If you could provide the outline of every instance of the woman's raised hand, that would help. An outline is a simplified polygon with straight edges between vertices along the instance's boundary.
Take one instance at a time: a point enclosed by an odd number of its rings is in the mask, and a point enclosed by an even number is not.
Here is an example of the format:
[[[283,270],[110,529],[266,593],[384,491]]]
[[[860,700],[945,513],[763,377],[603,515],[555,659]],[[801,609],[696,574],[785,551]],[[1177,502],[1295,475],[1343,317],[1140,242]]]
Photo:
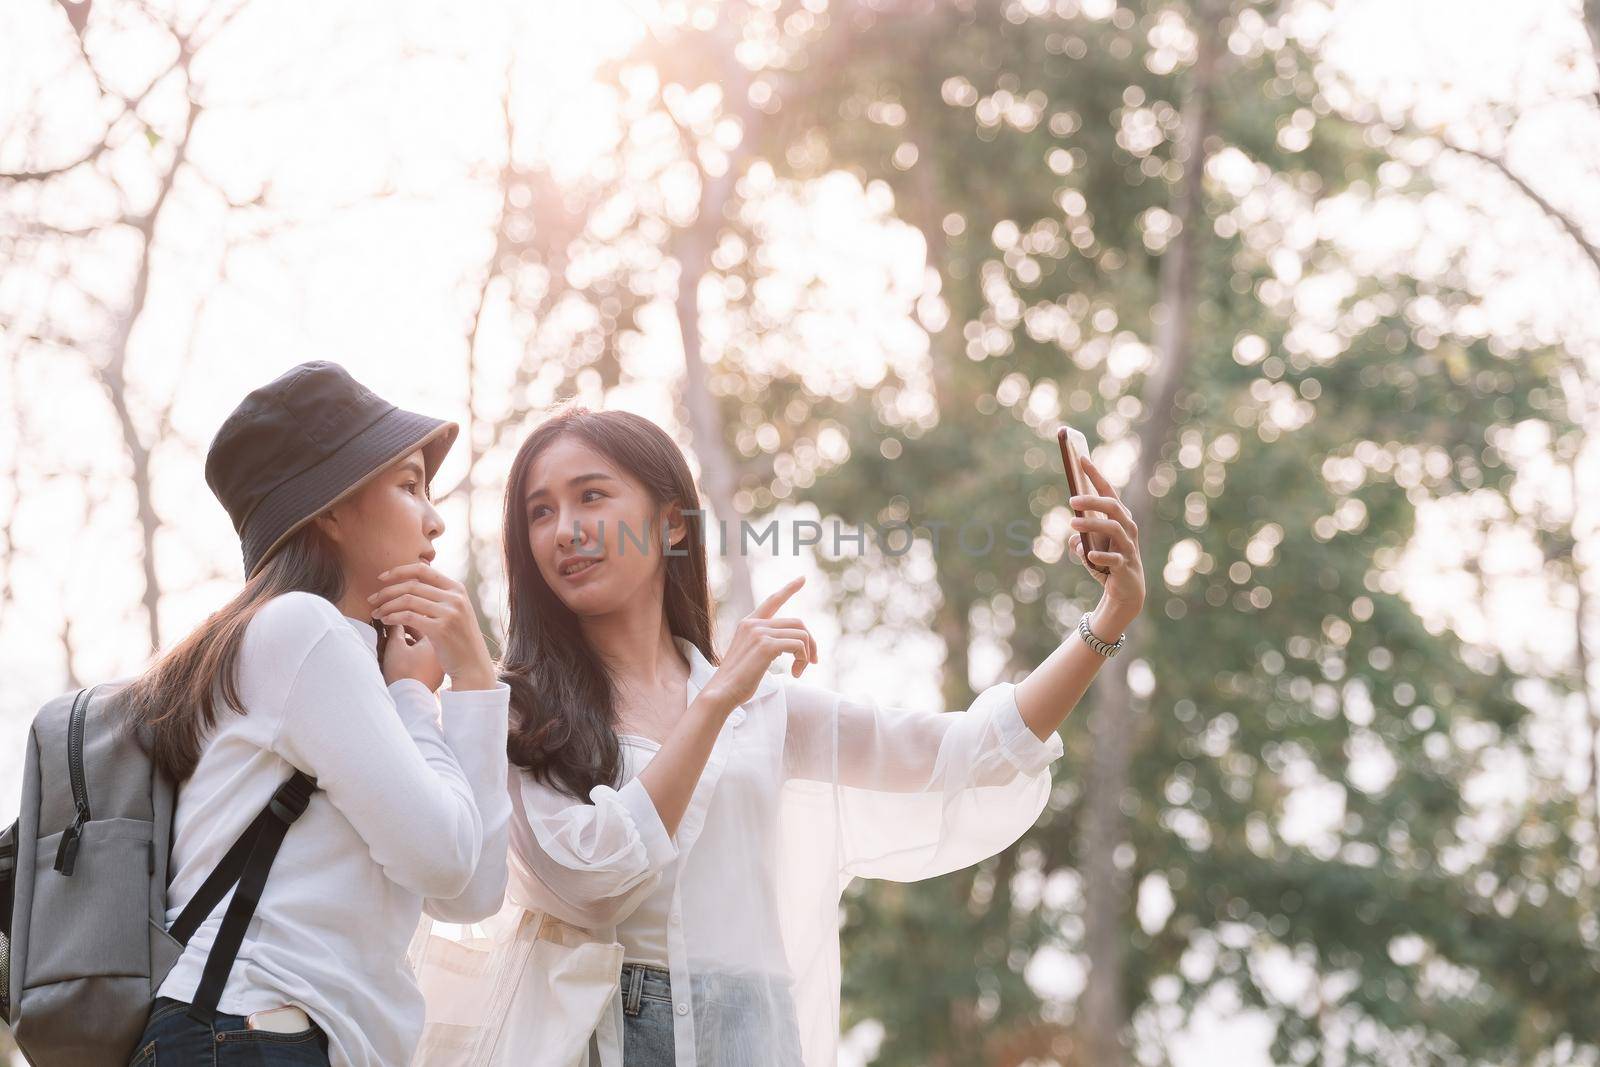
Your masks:
[[[1120,622],[1131,621],[1141,611],[1145,597],[1145,584],[1136,525],[1130,512],[1111,485],[1089,458],[1084,456],[1083,466],[1099,495],[1072,496],[1071,504],[1074,509],[1088,513],[1071,519],[1070,549],[1075,559],[1084,560],[1083,534],[1088,531],[1100,535],[1110,544],[1106,551],[1093,550],[1088,553],[1088,570],[1103,587],[1107,605]]]
[[[381,667],[385,683],[391,685],[402,679],[413,679],[421,682],[431,691],[437,691],[443,683],[445,672],[431,643],[425,638],[418,636],[412,641],[402,625],[388,626],[388,638],[384,645]]]
[[[794,655],[792,674],[799,678],[805,668],[818,660],[816,643],[803,621],[792,617],[775,617],[777,610],[804,584],[802,576],[792,580],[766,599],[736,625],[732,640],[717,669],[705,688],[728,711],[750,699],[773,661],[784,652]]]
[[[475,614],[463,586],[434,569],[430,564],[419,562],[398,566],[377,576],[388,584],[369,597],[374,616],[388,626],[401,626],[427,641],[455,690],[492,689],[498,681]],[[386,652],[395,649],[392,641]]]

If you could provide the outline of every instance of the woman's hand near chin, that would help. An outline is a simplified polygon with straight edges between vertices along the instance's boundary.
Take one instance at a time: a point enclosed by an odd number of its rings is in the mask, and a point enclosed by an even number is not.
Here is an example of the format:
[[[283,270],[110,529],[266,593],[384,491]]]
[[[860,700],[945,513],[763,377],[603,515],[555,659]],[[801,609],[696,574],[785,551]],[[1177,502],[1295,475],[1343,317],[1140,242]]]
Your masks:
[[[474,611],[462,585],[439,572],[429,564],[418,561],[393,568],[378,575],[387,584],[369,597],[374,616],[388,626],[401,626],[420,637],[427,644],[455,690],[492,689],[499,683]]]

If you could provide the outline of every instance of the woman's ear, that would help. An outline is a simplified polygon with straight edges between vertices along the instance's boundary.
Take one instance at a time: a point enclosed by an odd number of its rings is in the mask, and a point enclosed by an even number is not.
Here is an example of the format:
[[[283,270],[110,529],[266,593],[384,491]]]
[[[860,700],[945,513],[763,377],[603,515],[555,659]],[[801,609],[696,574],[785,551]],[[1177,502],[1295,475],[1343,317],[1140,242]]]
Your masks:
[[[666,544],[669,548],[677,549],[686,538],[688,531],[688,524],[680,504],[675,502],[667,506],[663,519],[663,525],[666,535]]]
[[[312,520],[326,537],[336,545],[341,544],[342,536],[342,529],[339,516],[333,507],[315,516]]]

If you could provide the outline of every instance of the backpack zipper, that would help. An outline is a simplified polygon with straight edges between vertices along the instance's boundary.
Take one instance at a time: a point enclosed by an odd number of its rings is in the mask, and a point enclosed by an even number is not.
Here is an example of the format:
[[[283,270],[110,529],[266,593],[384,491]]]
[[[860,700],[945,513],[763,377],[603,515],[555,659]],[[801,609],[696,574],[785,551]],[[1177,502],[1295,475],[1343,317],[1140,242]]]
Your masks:
[[[83,826],[91,818],[83,760],[83,751],[87,709],[94,688],[81,690],[73,704],[69,721],[68,746],[68,762],[76,814],[74,822],[63,834],[54,865],[55,871],[69,877],[73,874]]]

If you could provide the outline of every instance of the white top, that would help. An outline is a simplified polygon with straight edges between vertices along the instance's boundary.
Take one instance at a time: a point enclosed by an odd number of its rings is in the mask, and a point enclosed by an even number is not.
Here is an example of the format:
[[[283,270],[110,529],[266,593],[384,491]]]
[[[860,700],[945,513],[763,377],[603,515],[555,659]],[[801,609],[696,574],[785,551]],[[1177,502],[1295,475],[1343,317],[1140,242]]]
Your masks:
[[[389,1067],[407,1062],[421,1032],[423,1000],[402,959],[424,908],[447,921],[469,921],[495,912],[505,885],[507,685],[484,691],[441,692],[442,703],[420,682],[405,679],[386,688],[376,656],[377,632],[370,624],[343,616],[332,601],[297,591],[264,603],[246,629],[239,658],[238,691],[247,715],[223,709],[193,774],[178,790],[167,918],[169,926],[224,854],[295,768],[316,777],[319,789],[283,841],[221,998],[220,1012],[246,1014],[287,1004],[299,1005],[328,1034],[333,1067]],[[158,994],[191,1001],[232,892],[199,927]]]
[[[667,927],[672,895],[672,880],[664,877],[629,915],[617,925],[617,938],[624,948],[624,962],[646,963],[665,968],[669,966]],[[659,743],[639,735],[619,734],[626,778],[636,778],[660,749]]]
[[[736,1049],[738,1063],[783,1064],[798,1044],[807,1067],[834,1067],[839,1026],[839,900],[844,887],[855,877],[919,880],[968,866],[1009,846],[1036,820],[1050,796],[1050,765],[1064,750],[1058,735],[1042,741],[1023,723],[1010,682],[990,686],[965,712],[952,714],[882,706],[768,674],[752,698],[729,715],[675,835],[669,837],[644,786],[631,776],[618,788],[596,786],[585,803],[517,773],[511,815],[508,896],[517,904],[611,936],[645,902],[661,892],[667,901],[667,946],[675,1015],[676,1067],[693,1067]],[[690,642],[675,637],[691,668],[688,697],[692,701],[716,670]],[[621,997],[612,998],[612,1024],[620,1034]],[[603,1045],[603,1067],[618,1063]]]

